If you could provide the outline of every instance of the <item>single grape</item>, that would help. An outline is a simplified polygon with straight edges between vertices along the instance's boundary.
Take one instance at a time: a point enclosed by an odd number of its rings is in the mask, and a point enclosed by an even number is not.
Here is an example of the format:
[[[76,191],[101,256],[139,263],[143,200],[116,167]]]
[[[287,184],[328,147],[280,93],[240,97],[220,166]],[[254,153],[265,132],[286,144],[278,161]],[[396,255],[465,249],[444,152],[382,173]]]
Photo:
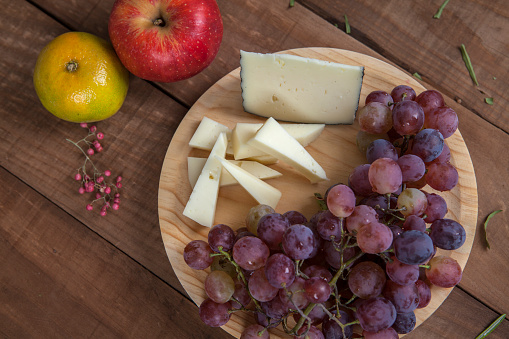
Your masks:
[[[434,245],[441,249],[450,250],[454,250],[460,248],[464,243],[466,239],[466,234],[465,230],[463,226],[457,222],[451,219],[439,219],[432,222],[430,236],[433,241]]]
[[[362,334],[364,339],[397,339],[399,338],[398,334],[394,328],[390,327],[389,328],[376,332],[363,331]]]
[[[215,302],[220,304],[225,303],[230,300],[235,290],[235,283],[230,275],[223,271],[212,271],[207,277],[204,284],[204,289],[208,297]]]
[[[275,287],[280,288],[291,285],[295,278],[295,263],[287,256],[281,253],[275,253],[269,257],[266,263],[265,268],[265,274],[270,284]]]
[[[402,175],[402,182],[404,183],[417,181],[423,177],[425,173],[426,169],[424,161],[419,157],[415,155],[411,154],[405,154],[396,160],[401,169]]]
[[[357,166],[350,175],[348,180],[348,184],[355,194],[359,196],[368,196],[373,193],[372,187],[370,183],[368,174],[369,172],[370,164],[365,164]]]
[[[418,265],[427,261],[434,253],[434,247],[431,238],[425,233],[414,230],[410,230],[408,231],[404,231],[402,234],[395,238],[393,243],[395,256],[401,262],[410,265]]]
[[[426,218],[423,220],[427,223],[432,223],[436,220],[444,218],[447,212],[447,204],[444,198],[439,195],[434,193],[429,193],[431,194],[426,194],[428,205],[425,212]]]
[[[451,157],[450,149],[446,143],[444,142],[443,150],[442,151],[439,156],[432,161],[428,163],[426,163],[426,165],[430,165],[434,163],[446,163],[450,161]]]
[[[375,134],[368,133],[361,130],[359,130],[356,136],[356,143],[357,147],[361,154],[366,154],[367,147],[371,144],[371,142],[378,139],[382,139],[389,140],[389,137],[387,133]]]
[[[284,213],[283,214],[284,217],[286,217],[290,224],[290,225],[301,224],[303,225],[307,223],[308,221],[306,217],[301,213],[297,211],[291,210],[293,211],[288,211]]]
[[[428,166],[428,171],[426,175],[426,181],[429,186],[438,191],[448,191],[453,189],[457,185],[459,178],[458,173],[456,169],[452,164],[448,163],[434,163]]]
[[[259,238],[250,236],[246,236],[238,240],[235,244],[232,251],[233,258],[236,263],[243,269],[252,271],[260,268],[264,266],[269,256],[270,251],[266,244]]]
[[[279,289],[271,285],[267,279],[264,268],[263,267],[254,271],[250,278],[248,282],[248,288],[253,298],[261,302],[266,302],[272,300],[278,293]]]
[[[388,132],[392,126],[392,113],[390,108],[386,104],[379,102],[373,101],[368,103],[363,107],[358,110],[357,115],[358,120],[360,128],[363,131],[374,134],[379,134]]]
[[[456,113],[452,108],[448,107],[439,107],[425,115],[424,127],[438,130],[442,134],[444,139],[449,137],[454,134],[458,127],[458,117]]]
[[[401,213],[405,216],[413,215],[420,216],[424,213],[427,207],[427,199],[425,194],[421,191],[417,189],[413,188],[407,188],[401,192],[397,199],[397,206]]]
[[[424,112],[422,108],[419,104],[414,101],[403,101],[396,103],[392,111],[393,122],[393,126],[396,132],[401,135],[415,135],[423,126],[425,117]]]
[[[394,306],[398,314],[399,313],[405,313],[414,311],[417,307],[419,303],[419,297],[417,288],[415,283],[407,285],[400,285],[390,280],[388,280],[385,285],[384,289],[382,293],[384,297],[390,301]]]
[[[366,151],[366,157],[369,164],[376,160],[380,158],[388,158],[392,159],[396,161],[398,160],[398,153],[395,148],[391,142],[384,139],[377,139],[372,142],[368,147]]]
[[[309,227],[302,225],[296,225],[292,226],[286,230],[283,236],[282,241],[282,245],[283,249],[287,255],[291,258],[295,260],[301,260],[308,259],[314,251],[314,236],[313,232]]]
[[[423,108],[424,114],[428,114],[437,108],[445,106],[445,102],[443,97],[439,91],[433,90],[427,90],[420,93],[414,100]]]
[[[400,285],[409,285],[414,284],[418,280],[419,276],[419,265],[408,265],[401,262],[394,257],[392,257],[392,261],[386,264],[386,272],[389,279],[396,283]]]
[[[386,158],[381,158],[374,161],[371,165],[369,169],[368,174],[369,181],[374,191],[380,194],[394,193],[399,189],[402,183],[402,175],[401,170],[397,162],[392,159]]]
[[[329,270],[323,266],[317,265],[310,265],[312,266],[308,266],[301,271],[309,278],[315,277],[319,277],[323,279],[328,282],[330,282],[331,281],[333,277]]]
[[[406,231],[407,230],[417,230],[423,232],[427,231],[426,230],[426,223],[424,219],[416,215],[410,215],[406,217],[405,221],[402,226],[402,229]]]
[[[444,139],[441,133],[437,130],[427,128],[429,129],[424,129],[418,132],[414,139],[412,150],[412,154],[416,155],[421,158],[425,162],[430,162],[434,160],[442,153],[444,145]]]
[[[263,311],[266,315],[272,319],[276,319],[279,320],[281,319],[288,314],[289,310],[287,304],[282,301],[279,297],[276,297],[271,300],[266,302],[262,302],[260,305]]]
[[[352,268],[348,276],[348,286],[351,291],[360,298],[367,299],[373,298],[380,295],[386,282],[385,273],[381,267],[375,263],[370,261],[365,261],[357,264]]]
[[[214,252],[219,252],[220,245],[224,251],[228,251],[232,249],[235,241],[235,233],[232,228],[226,225],[222,224],[217,224],[210,229],[208,235],[208,241],[209,245]]]
[[[246,225],[248,230],[255,235],[257,235],[258,221],[259,223],[260,218],[267,214],[275,213],[275,210],[270,206],[264,204],[260,204],[251,208],[246,217]]]
[[[324,240],[329,240],[333,237],[340,240],[342,232],[342,223],[340,219],[332,214],[328,209],[325,213],[321,214],[317,222],[316,229],[321,238],[326,239]]]
[[[318,328],[314,326],[310,326],[308,330],[307,326],[303,326],[297,331],[297,335],[292,338],[297,339],[323,339],[325,338],[323,334]]]
[[[222,326],[227,323],[230,318],[229,308],[230,304],[229,302],[220,304],[215,302],[209,298],[206,298],[201,304],[199,308],[199,315],[201,319],[207,326],[214,327],[218,327]]]
[[[257,324],[251,324],[244,329],[241,334],[240,339],[269,339],[270,335],[266,328],[261,325]]]
[[[411,101],[415,100],[416,96],[416,92],[415,91],[412,87],[405,85],[399,85],[394,88],[391,92],[391,96],[395,104],[396,103],[402,101]]]
[[[260,312],[256,311],[258,312],[254,312],[254,318],[257,324],[261,325],[265,328],[273,328],[277,327],[280,323],[281,321],[277,319],[272,319],[264,314],[265,313]]]
[[[349,216],[353,211],[356,203],[356,198],[354,193],[351,188],[345,185],[339,184],[331,187],[328,191],[326,197],[327,206],[331,213],[335,216],[341,218],[345,218]]]
[[[403,232],[403,230],[400,226],[394,225],[389,225],[389,227],[391,230],[393,234],[393,239],[394,239],[398,236]]]
[[[429,286],[422,280],[418,279],[415,283],[417,287],[419,296],[419,303],[417,308],[422,308],[426,307],[429,303],[431,299],[431,290]]]
[[[213,257],[210,256],[213,252],[208,243],[202,240],[193,240],[185,246],[183,256],[184,256],[184,260],[188,266],[192,268],[192,269],[201,270],[205,269],[211,265],[213,261]]]
[[[279,298],[287,305],[289,309],[302,309],[306,307],[309,303],[304,291],[304,287],[305,281],[302,277],[296,277],[294,281],[291,285],[286,288],[279,290]]]
[[[351,325],[345,327],[345,331],[344,336],[342,330],[340,326],[335,319],[326,319],[322,325],[322,332],[324,335],[325,339],[336,339],[351,338],[353,334],[353,330]],[[334,312],[335,316],[342,324],[346,324],[352,322],[348,314],[340,309],[338,314],[335,310]]]
[[[235,282],[235,288],[232,299],[234,298],[235,300],[231,300],[230,302],[233,309],[241,309],[242,307],[246,307],[250,304],[251,300],[251,297],[245,285],[240,281],[236,279]]]
[[[254,234],[249,231],[246,227],[242,227],[236,230],[236,235],[234,243],[235,243],[241,238],[247,236],[255,236]]]
[[[402,334],[406,334],[410,332],[415,328],[416,322],[416,317],[414,312],[412,311],[413,312],[402,313],[398,313],[396,317],[396,319],[392,327],[397,333]]]
[[[282,240],[284,232],[290,227],[289,221],[282,214],[276,213],[271,213],[265,215],[261,217],[258,223],[258,228],[257,230],[259,238],[264,241],[271,250],[277,250]]]
[[[383,218],[385,214],[382,210],[383,209],[384,210],[388,208],[387,199],[387,197],[383,195],[377,195],[372,195],[371,196],[360,201],[359,205],[365,205],[369,206],[373,208],[377,214],[379,219]]]
[[[332,288],[329,283],[320,277],[313,277],[307,280],[306,279],[304,286],[305,294],[308,300],[313,303],[322,303],[328,300],[332,292]]]
[[[441,287],[447,288],[452,287],[456,285],[460,282],[462,275],[462,271],[460,266],[456,260],[452,258],[445,256],[440,255],[432,258],[427,264],[431,267],[428,269],[426,269],[426,276],[431,284]]]
[[[358,231],[357,235],[357,239],[358,245],[362,251],[366,253],[375,254],[383,252],[389,249],[392,243],[393,239],[393,233],[389,227],[379,222],[373,222],[368,224],[361,227]]]
[[[356,313],[357,319],[358,319],[363,330],[371,332],[377,332],[389,328],[394,322],[396,318],[396,310],[394,306],[390,301],[383,297],[378,297],[366,300],[358,306]]]
[[[371,102],[379,102],[387,106],[388,107],[392,107],[393,100],[392,96],[387,93],[387,92],[379,90],[375,90],[368,94],[365,100],[365,104],[367,104]]]
[[[357,233],[360,227],[369,223],[378,221],[378,215],[374,209],[370,206],[364,205],[359,205],[354,208],[353,213],[345,219],[345,225],[347,229],[350,233]]]

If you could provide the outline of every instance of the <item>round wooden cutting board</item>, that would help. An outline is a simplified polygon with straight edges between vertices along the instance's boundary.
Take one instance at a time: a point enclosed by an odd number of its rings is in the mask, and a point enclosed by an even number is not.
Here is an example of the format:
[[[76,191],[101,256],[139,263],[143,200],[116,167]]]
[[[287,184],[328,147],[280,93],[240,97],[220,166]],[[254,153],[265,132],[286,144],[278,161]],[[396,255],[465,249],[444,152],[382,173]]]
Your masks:
[[[204,116],[233,128],[237,122],[264,122],[265,119],[243,112],[240,82],[240,69],[236,69],[214,84],[193,106],[182,121],[173,138],[166,154],[160,179],[158,203],[159,218],[162,237],[167,254],[175,273],[191,298],[199,305],[206,297],[203,286],[208,270],[198,271],[188,268],[183,259],[183,249],[190,241],[198,239],[207,240],[208,228],[199,225],[181,214],[193,189],[188,181],[187,156],[208,157],[207,152],[192,149],[188,144],[199,123]],[[299,210],[309,219],[319,209],[314,197],[315,192],[324,194],[327,188],[335,183],[347,183],[348,176],[355,167],[366,162],[365,156],[360,153],[356,146],[356,135],[359,129],[356,124],[351,126],[335,125],[326,126],[322,134],[306,148],[324,169],[330,181],[313,184],[283,162],[270,166],[284,175],[266,182],[282,191],[282,198],[275,210],[280,213],[290,210]],[[451,150],[451,162],[459,171],[459,183],[451,192],[440,193],[447,201],[449,210],[446,217],[456,220],[465,227],[468,236],[463,246],[455,251],[438,251],[456,259],[464,269],[472,246],[477,219],[477,187],[472,163],[462,135],[458,131],[445,141]],[[295,55],[351,65],[360,65],[366,67],[359,106],[364,104],[366,95],[375,90],[391,91],[396,85],[405,84],[414,88],[418,94],[425,90],[415,79],[396,68],[378,59],[350,51],[328,48],[304,48],[281,52]],[[250,208],[257,204],[252,197],[238,185],[220,188],[215,223],[225,223],[235,229],[245,226],[245,217]],[[429,317],[444,301],[452,289],[433,288],[431,303],[427,308],[416,310],[417,326]],[[249,323],[255,323],[251,313],[237,311],[223,328],[235,337],[240,337],[241,330]],[[273,329],[270,338],[288,337],[281,329]],[[424,191],[433,192],[428,186]]]

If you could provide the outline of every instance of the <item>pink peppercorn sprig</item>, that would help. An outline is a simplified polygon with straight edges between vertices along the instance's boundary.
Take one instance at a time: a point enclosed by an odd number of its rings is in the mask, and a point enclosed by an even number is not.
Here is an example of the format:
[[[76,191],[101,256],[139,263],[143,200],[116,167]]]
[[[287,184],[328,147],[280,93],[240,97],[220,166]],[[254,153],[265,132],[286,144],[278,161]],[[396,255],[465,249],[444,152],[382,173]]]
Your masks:
[[[117,176],[113,181],[110,178],[112,174],[110,170],[100,171],[93,162],[90,157],[97,152],[101,152],[103,148],[100,142],[104,137],[103,132],[97,132],[97,126],[88,127],[87,123],[81,123],[80,126],[88,129],[88,135],[84,138],[76,142],[66,138],[66,140],[76,146],[85,156],[85,160],[82,166],[78,169],[74,176],[75,180],[80,182],[80,186],[78,190],[79,194],[91,193],[95,192],[94,198],[90,203],[86,205],[86,209],[90,211],[94,210],[94,204],[101,203],[100,216],[106,216],[108,209],[118,210],[120,206],[120,194],[119,190],[122,186],[122,176]]]

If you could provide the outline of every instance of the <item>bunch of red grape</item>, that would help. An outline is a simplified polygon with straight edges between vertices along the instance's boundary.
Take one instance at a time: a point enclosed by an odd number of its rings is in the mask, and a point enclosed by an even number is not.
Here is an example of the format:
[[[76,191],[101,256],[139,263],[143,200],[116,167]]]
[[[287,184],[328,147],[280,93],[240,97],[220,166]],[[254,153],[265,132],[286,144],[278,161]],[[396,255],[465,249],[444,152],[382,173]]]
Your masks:
[[[358,138],[359,149],[365,152],[369,163],[356,167],[349,177],[348,185],[336,184],[330,187],[321,199],[326,207],[308,219],[298,211],[288,211],[282,215],[267,205],[257,205],[248,212],[245,226],[235,231],[227,225],[219,224],[211,228],[207,241],[193,240],[184,248],[184,260],[191,268],[201,270],[211,267],[204,289],[208,297],[199,307],[200,317],[206,325],[215,327],[225,325],[234,311],[252,312],[256,323],[245,328],[241,335],[242,339],[269,339],[269,329],[281,325],[284,331],[295,338],[324,339],[353,338],[353,325],[359,325],[365,339],[395,338],[412,330],[416,323],[415,309],[427,306],[431,299],[431,285],[447,288],[459,284],[462,274],[461,266],[451,257],[436,254],[437,249],[455,250],[465,242],[466,234],[463,226],[451,219],[446,219],[447,203],[438,193],[425,193],[422,189],[426,184],[440,191],[451,190],[458,181],[457,170],[449,163],[450,153],[444,141],[457,130],[457,115],[445,105],[442,96],[437,91],[426,91],[417,96],[412,88],[398,85],[390,94],[378,90],[368,95],[365,106],[359,110],[358,117],[361,128]]]

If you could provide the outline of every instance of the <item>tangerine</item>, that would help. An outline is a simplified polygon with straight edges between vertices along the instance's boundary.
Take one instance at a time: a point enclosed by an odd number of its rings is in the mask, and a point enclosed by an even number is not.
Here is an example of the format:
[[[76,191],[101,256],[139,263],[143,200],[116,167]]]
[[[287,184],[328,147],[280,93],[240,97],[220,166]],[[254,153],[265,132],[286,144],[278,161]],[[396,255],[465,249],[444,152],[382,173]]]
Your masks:
[[[120,109],[127,94],[129,83],[129,73],[120,61],[111,45],[105,40],[92,34],[84,32],[68,32],[57,37],[47,44],[40,53],[35,66],[33,79],[36,92],[43,106],[55,116],[64,120],[74,122],[90,122],[103,120],[112,116]]]

